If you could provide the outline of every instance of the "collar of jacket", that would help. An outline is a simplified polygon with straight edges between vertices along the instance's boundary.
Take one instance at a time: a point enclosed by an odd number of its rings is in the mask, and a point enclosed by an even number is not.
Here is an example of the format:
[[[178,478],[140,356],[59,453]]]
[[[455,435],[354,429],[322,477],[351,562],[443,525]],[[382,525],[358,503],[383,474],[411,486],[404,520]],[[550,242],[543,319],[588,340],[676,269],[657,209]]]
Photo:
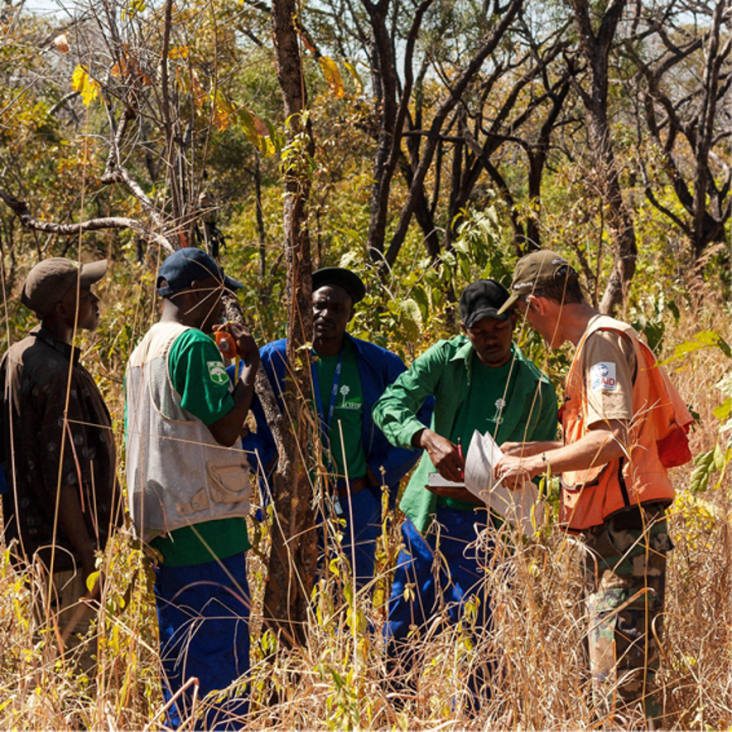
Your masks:
[[[450,361],[464,360],[467,374],[467,383],[469,386],[471,382],[472,372],[473,358],[476,357],[472,344],[467,336],[459,335],[455,338],[461,340],[456,344],[457,348],[454,354],[450,357]],[[520,350],[516,346],[512,341],[511,346],[511,359],[515,359],[518,361],[523,360],[523,356]]]
[[[55,339],[48,330],[41,325],[33,329],[30,334],[47,344],[63,356],[67,360],[72,361],[74,366],[78,365],[80,356],[80,350],[67,343]]]

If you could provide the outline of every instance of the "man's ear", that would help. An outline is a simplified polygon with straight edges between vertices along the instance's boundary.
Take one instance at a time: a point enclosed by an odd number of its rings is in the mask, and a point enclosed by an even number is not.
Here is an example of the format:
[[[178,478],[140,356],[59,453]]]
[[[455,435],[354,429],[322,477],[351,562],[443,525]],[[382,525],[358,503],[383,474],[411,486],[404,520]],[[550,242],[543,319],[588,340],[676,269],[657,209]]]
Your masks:
[[[68,291],[54,307],[51,313],[55,312],[63,319],[74,318],[76,314],[76,304],[75,291],[72,298],[71,296],[72,291]]]
[[[527,308],[532,308],[537,315],[544,315],[546,310],[546,302],[544,297],[529,294],[526,299],[527,303]]]
[[[463,334],[467,336],[467,329],[464,323],[462,321],[461,323],[461,329],[463,333]]]

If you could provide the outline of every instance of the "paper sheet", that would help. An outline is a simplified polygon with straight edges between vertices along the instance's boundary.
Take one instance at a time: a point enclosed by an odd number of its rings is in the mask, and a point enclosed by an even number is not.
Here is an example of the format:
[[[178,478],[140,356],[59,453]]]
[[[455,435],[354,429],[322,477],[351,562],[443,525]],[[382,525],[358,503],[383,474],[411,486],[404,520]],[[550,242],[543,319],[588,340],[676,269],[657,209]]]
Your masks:
[[[534,522],[538,525],[542,520],[543,505],[538,496],[538,488],[530,481],[526,481],[521,489],[511,490],[494,480],[494,466],[504,455],[489,432],[483,435],[476,430],[471,441],[466,458],[464,475],[466,488],[509,522],[522,530],[525,535],[530,536],[534,531]],[[532,522],[532,511],[534,518]]]

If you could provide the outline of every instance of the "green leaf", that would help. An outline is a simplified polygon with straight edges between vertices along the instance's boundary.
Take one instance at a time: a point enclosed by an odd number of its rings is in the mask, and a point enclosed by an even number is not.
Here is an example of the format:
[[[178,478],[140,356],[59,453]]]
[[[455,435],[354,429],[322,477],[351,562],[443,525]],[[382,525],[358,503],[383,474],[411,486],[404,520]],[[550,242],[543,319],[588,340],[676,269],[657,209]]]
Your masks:
[[[724,470],[726,466],[729,461],[729,447],[727,450],[723,450],[718,443],[715,448],[713,456],[714,465],[717,471]]]
[[[730,346],[714,331],[702,331],[694,336],[694,340],[688,341],[675,346],[674,355],[659,364],[660,366],[664,366],[689,354],[704,348],[719,347],[725,355],[730,355]]]
[[[732,396],[726,400],[726,401],[714,408],[713,415],[718,419],[723,422],[727,420],[732,412]]]
[[[400,324],[408,341],[415,344],[418,341],[423,329],[423,322],[421,312],[418,304],[414,299],[410,298],[399,303],[400,315]]]
[[[714,460],[715,450],[710,451],[698,454],[694,459],[695,467],[690,477],[690,492],[694,494],[706,491],[708,487],[709,480],[711,473],[715,471]]]
[[[428,320],[430,311],[429,296],[422,285],[417,285],[412,288],[411,293],[412,297],[418,304],[422,318],[423,323]]]

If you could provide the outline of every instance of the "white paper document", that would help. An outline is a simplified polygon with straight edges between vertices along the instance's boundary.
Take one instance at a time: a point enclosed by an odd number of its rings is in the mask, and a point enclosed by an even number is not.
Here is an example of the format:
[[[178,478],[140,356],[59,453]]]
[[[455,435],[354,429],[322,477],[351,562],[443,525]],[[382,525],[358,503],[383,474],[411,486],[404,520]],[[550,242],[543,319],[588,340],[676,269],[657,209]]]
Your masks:
[[[464,480],[465,486],[470,492],[528,536],[534,533],[534,525],[539,525],[542,518],[543,504],[538,495],[538,488],[530,481],[526,481],[522,487],[512,490],[494,480],[494,466],[504,455],[489,432],[484,435],[475,430],[465,460]]]

